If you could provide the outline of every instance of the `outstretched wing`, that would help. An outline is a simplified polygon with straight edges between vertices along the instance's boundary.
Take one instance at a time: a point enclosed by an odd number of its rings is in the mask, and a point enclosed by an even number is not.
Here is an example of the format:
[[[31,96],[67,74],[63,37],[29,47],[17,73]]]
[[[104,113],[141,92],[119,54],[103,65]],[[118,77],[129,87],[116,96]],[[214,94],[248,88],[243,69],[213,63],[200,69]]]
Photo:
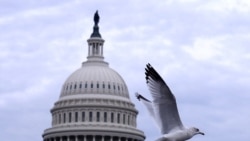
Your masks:
[[[160,126],[156,119],[154,111],[152,104],[152,102],[141,95],[142,94],[136,93],[136,95],[137,99],[143,103],[147,109],[151,117],[155,120],[156,124],[158,127],[159,129],[160,127]]]
[[[180,119],[179,115],[175,98],[169,88],[161,77],[156,71],[150,64],[147,64],[145,71],[146,77],[146,81],[151,94],[153,99],[152,105],[154,109],[155,117],[160,126],[161,132],[162,134],[166,134],[176,129],[183,129],[183,125]]]

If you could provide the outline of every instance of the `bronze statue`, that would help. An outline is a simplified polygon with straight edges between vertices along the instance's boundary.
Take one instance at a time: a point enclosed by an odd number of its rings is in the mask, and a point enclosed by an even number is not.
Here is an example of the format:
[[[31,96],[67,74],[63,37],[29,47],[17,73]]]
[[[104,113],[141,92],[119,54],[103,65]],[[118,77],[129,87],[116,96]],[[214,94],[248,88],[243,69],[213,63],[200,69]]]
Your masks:
[[[100,16],[99,18],[98,11],[96,11],[96,13],[94,15],[94,20],[96,26],[99,22]]]
[[[97,10],[94,15],[94,21],[93,34],[92,32],[91,37],[100,37],[101,39],[101,34],[99,33],[99,29],[98,25],[100,18],[98,14],[98,10]]]

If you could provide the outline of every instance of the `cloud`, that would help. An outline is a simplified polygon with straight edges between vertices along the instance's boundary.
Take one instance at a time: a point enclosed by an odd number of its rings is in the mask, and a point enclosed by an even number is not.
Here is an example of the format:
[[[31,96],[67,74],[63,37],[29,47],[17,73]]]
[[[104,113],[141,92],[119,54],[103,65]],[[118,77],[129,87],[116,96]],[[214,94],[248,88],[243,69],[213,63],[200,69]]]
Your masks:
[[[124,79],[127,83],[131,99],[139,111],[137,127],[145,132],[148,141],[152,141],[160,135],[155,125],[144,124],[152,121],[144,107],[134,98],[134,92],[139,92],[150,98],[150,95],[144,80],[144,68],[146,63],[151,63],[158,71],[170,87],[177,99],[181,117],[185,125],[198,127],[208,135],[204,137],[196,137],[192,139],[205,141],[218,140],[248,140],[250,132],[246,129],[249,124],[248,119],[250,115],[249,108],[249,78],[250,74],[249,67],[250,52],[249,45],[249,1],[203,1],[197,0],[181,1],[136,1],[124,2],[118,1],[101,2],[97,1],[56,1],[26,2],[21,1],[9,2],[1,2],[0,23],[1,32],[0,39],[0,65],[1,69],[0,76],[1,81],[0,90],[0,110],[4,113],[0,123],[3,134],[2,139],[26,141],[27,137],[33,140],[42,140],[41,135],[44,129],[50,127],[51,117],[49,111],[53,104],[59,97],[62,84],[71,73],[81,66],[81,62],[87,59],[87,40],[92,32],[93,22],[93,13],[98,9],[101,17],[100,24],[100,32],[105,40],[104,49],[105,60],[110,63],[110,67],[116,70]]]
[[[239,12],[242,13],[249,13],[250,3],[248,0],[243,0],[239,1],[235,0],[227,1],[220,0],[218,1],[209,1],[207,2],[203,5],[198,8],[198,10],[205,10],[217,12],[225,14],[229,13],[233,11]]]

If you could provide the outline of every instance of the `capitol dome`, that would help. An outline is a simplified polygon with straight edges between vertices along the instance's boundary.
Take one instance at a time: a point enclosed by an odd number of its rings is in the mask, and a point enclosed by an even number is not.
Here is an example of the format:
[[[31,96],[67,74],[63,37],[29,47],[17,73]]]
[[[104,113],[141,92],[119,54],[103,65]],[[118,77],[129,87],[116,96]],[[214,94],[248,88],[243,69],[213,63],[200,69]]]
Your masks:
[[[129,98],[129,94],[125,82],[121,76],[114,70],[110,68],[106,62],[87,62],[89,61],[82,63],[82,67],[77,70],[68,77],[63,86],[60,98],[65,97],[73,95],[94,94],[112,95],[117,96],[128,98]]]
[[[88,53],[87,60],[83,62],[81,67],[74,72],[67,78],[62,87],[60,96],[51,110],[52,118],[52,126],[44,131],[43,135],[43,141],[144,141],[145,137],[143,132],[137,128],[136,118],[138,113],[130,99],[128,89],[124,80],[116,71],[109,67],[108,63],[104,61],[103,48],[104,41],[101,36],[98,25],[99,19],[98,13],[96,12],[94,19],[95,24],[90,39],[87,40],[88,44]]]

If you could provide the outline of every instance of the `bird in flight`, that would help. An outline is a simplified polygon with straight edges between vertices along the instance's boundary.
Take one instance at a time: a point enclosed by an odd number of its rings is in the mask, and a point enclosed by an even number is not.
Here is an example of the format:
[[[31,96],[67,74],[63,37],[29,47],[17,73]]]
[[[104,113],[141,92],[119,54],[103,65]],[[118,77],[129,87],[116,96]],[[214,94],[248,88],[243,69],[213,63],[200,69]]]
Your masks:
[[[151,101],[141,95],[142,94],[136,93],[136,95],[137,99],[143,103],[146,107],[152,117],[155,121],[161,132],[162,136],[155,140],[156,141],[184,141],[189,139],[198,134],[205,135],[203,132],[199,131],[199,129],[195,127],[188,128],[184,127],[181,121],[178,111],[175,96],[174,96],[169,88],[161,77],[153,67],[149,64],[147,64],[145,69],[146,81],[148,87],[153,100]]]

